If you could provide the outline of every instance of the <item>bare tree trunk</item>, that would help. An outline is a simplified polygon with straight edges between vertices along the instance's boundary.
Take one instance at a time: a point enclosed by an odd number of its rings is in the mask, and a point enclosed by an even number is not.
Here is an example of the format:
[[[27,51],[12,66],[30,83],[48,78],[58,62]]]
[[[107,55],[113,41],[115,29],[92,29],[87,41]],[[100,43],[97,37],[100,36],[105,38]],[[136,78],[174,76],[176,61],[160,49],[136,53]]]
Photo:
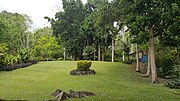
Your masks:
[[[98,47],[98,61],[102,60],[101,59],[101,48],[100,50],[101,47],[99,42]]]
[[[47,62],[49,57],[48,53],[47,52],[46,56],[47,54]]]
[[[150,56],[150,48],[149,46],[148,48],[148,65],[147,70],[145,75],[142,76],[145,77],[149,77],[149,76],[151,73],[151,64],[149,63],[151,63],[150,59],[151,61]],[[150,47],[150,42],[149,40],[149,45]]]
[[[139,72],[140,72],[139,59],[138,44],[136,44],[136,71]]]
[[[155,57],[154,50],[154,44],[153,31],[151,27],[149,30],[151,35],[150,40],[150,57],[151,69],[152,79],[152,83],[158,83],[158,79],[156,69]]]
[[[75,54],[72,55],[72,60],[75,61]]]
[[[73,55],[72,56],[71,54],[70,59],[73,60]]]
[[[114,53],[115,49],[114,40],[115,42],[113,35],[112,37],[112,62],[114,62]]]
[[[94,52],[94,62],[96,58],[95,58],[96,56],[96,52]]]
[[[131,53],[135,52],[134,51],[134,44],[131,44],[130,54]]]
[[[93,53],[94,62],[96,59],[96,48]],[[95,47],[95,44],[93,44],[93,47]]]
[[[105,50],[103,46],[102,51],[102,61],[104,61],[104,52]]]
[[[151,61],[150,57],[150,53],[149,51],[148,54],[148,65],[146,74],[147,78],[151,73]],[[150,49],[148,50],[150,51]]]
[[[64,48],[64,62],[66,59],[66,48]]]
[[[125,42],[125,35],[124,26],[122,30],[123,30],[122,38],[122,41]],[[123,50],[123,63],[125,60],[125,55],[124,54],[125,52]]]

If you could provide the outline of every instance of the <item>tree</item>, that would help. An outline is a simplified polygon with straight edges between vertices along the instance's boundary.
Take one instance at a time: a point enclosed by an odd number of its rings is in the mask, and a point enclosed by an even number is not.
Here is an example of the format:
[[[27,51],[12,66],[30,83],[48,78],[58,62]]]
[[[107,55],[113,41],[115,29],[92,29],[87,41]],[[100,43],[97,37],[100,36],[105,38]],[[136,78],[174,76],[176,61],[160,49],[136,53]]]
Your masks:
[[[35,30],[35,34],[34,32],[36,39],[38,39],[42,36],[52,36],[53,35],[53,31],[52,28],[47,27],[43,27],[45,28],[42,28]]]
[[[114,25],[114,23],[117,19],[116,13],[114,13],[115,9],[116,9],[113,4],[113,3],[107,0],[103,0],[105,1],[101,1],[101,3],[98,7],[97,20],[95,24],[96,28],[99,28],[102,34],[100,36],[100,42],[102,43],[101,45],[105,46],[109,44],[109,42],[108,38],[111,38],[110,42],[111,41],[112,57],[112,62],[114,62],[114,58],[115,46],[115,38],[119,31],[119,30],[121,27],[119,26],[115,28],[113,25]]]
[[[98,44],[100,39],[99,38],[97,33],[99,33],[99,29],[94,26],[96,22],[96,18],[97,12],[92,12],[94,11],[89,9],[94,9],[90,7],[92,6],[89,6],[85,9],[92,11],[88,13],[82,24],[81,29],[81,33],[84,33],[85,37],[84,35],[84,40],[86,40],[84,43],[87,48],[87,46],[91,46],[95,48],[96,48],[97,44]],[[100,47],[98,46],[98,51],[99,49],[98,53],[98,59],[100,62]],[[96,54],[94,51],[94,61],[95,59],[95,54]],[[88,5],[90,5],[89,3]]]
[[[139,72],[140,72],[139,59],[139,55],[138,44],[136,44],[136,71]]]
[[[102,0],[88,0],[87,4],[85,5],[86,9],[86,16],[82,23],[82,25],[80,29],[81,32],[84,37],[84,44],[86,46],[94,46],[92,47],[96,48],[98,55],[98,59],[100,62],[101,58],[101,51],[102,53],[102,61],[104,61],[104,54],[105,48],[109,46],[109,42],[112,41],[108,39],[112,36],[109,33],[108,35],[107,27],[103,26],[104,22],[102,23],[103,20],[101,15],[102,7],[104,7],[106,1]],[[95,54],[94,52],[94,56],[95,58]],[[104,10],[103,12],[105,12]]]
[[[180,8],[179,4],[180,6],[180,1],[176,0],[166,1],[167,0],[163,1],[162,1],[164,5],[164,9],[162,10],[164,10],[162,14],[161,19],[163,19],[163,32],[160,36],[159,39],[164,46],[168,46],[176,48],[177,52],[177,59],[179,66],[180,64],[179,54],[180,48],[180,36],[179,31],[180,33],[180,27],[177,26],[180,26]]]
[[[129,39],[129,37],[125,38],[123,40],[121,40],[121,48],[123,50],[123,55],[127,56],[129,62],[130,61],[129,55],[130,56],[130,48],[131,48],[131,43]],[[125,36],[124,36],[125,37]],[[126,39],[126,40],[125,40]]]
[[[60,47],[61,49],[61,54],[63,49],[58,45],[58,43],[55,38],[56,37],[48,36],[41,36],[38,40],[35,46],[35,50],[38,52],[36,53],[40,55],[42,59],[45,58],[46,58],[48,62],[48,58],[49,59],[53,58],[53,55],[57,55],[55,54],[60,53],[60,51],[59,53]]]
[[[131,37],[132,35],[136,41],[137,42],[145,42],[149,41],[150,55],[151,69],[152,79],[152,83],[154,83],[158,82],[156,70],[155,58],[154,53],[154,37],[155,37],[161,34],[162,30],[162,28],[158,26],[162,26],[161,19],[160,20],[163,7],[163,5],[161,5],[161,1],[152,1],[150,0],[146,1],[140,0],[137,0],[133,1],[129,1],[119,2],[122,3],[124,6],[124,12],[127,14],[123,14],[127,17],[126,22],[127,25],[130,30]],[[128,5],[128,9],[127,7]]]
[[[28,48],[29,46],[29,37],[31,33],[29,33],[30,24],[32,23],[31,19],[26,15],[24,15],[16,13],[11,13],[6,11],[2,11],[0,14],[0,43],[6,43],[9,49],[9,51],[11,51],[13,53],[17,52],[19,49],[24,48]],[[14,45],[15,44],[17,45]]]
[[[63,2],[63,7],[64,11],[57,12],[55,16],[55,19],[50,19],[47,17],[45,17],[51,21],[51,23],[52,27],[54,36],[58,37],[62,40],[63,46],[64,47],[65,47],[67,52],[71,54],[73,58],[73,60],[80,58],[81,60],[84,46],[84,37],[83,33],[80,32],[80,28],[83,20],[84,20],[86,13],[85,8],[81,0],[62,0]]]
[[[2,67],[2,65],[4,66],[16,63],[24,63],[29,61],[31,59],[29,58],[31,54],[30,51],[30,49],[32,45],[31,42],[31,38],[33,34],[29,31],[29,27],[30,28],[32,23],[31,19],[27,15],[15,13],[7,12],[8,11],[3,11],[1,12],[0,13],[0,48],[3,49],[2,45],[6,46],[6,49],[9,49],[4,52],[3,53],[1,58],[3,61],[2,63],[2,60],[0,64]]]

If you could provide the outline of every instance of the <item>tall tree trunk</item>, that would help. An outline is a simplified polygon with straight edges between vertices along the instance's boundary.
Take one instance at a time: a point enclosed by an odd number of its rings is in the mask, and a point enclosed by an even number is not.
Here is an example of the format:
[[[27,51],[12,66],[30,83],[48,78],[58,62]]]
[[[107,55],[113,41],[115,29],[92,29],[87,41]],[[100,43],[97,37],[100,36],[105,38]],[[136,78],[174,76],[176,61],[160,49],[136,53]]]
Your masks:
[[[115,44],[114,36],[112,36],[112,62],[114,62],[114,55],[115,47],[114,42]]]
[[[149,52],[148,50],[148,65],[146,74],[147,78],[151,73],[151,65],[150,52],[150,48],[148,48]]]
[[[134,44],[131,44],[131,52],[129,53],[133,53],[134,51]]]
[[[96,59],[96,52],[94,52],[94,62]]]
[[[104,61],[104,54],[105,48],[103,46],[102,51],[102,61]]]
[[[125,57],[124,52],[123,50],[123,63],[125,61]]]
[[[150,53],[150,41],[149,41],[148,54],[148,65],[147,70],[145,75],[142,76],[145,77],[149,77],[149,76],[151,73],[151,66],[150,62],[151,64]]]
[[[149,30],[151,35],[150,40],[150,47],[149,45],[150,49],[150,57],[151,69],[152,79],[152,83],[158,83],[158,79],[156,69],[155,57],[154,48],[154,44],[153,31],[151,27]]]
[[[71,54],[70,58],[73,62],[73,54]]]
[[[47,62],[49,57],[48,54],[48,53],[46,54],[47,56]]]
[[[125,35],[124,26],[122,29],[123,32],[122,37],[122,41],[125,42]],[[123,63],[125,60],[125,54],[124,56],[125,52],[123,50]]]
[[[101,59],[101,47],[99,42],[98,47],[98,61],[102,60]]]
[[[139,72],[140,72],[139,59],[138,44],[136,44],[136,71]]]
[[[64,48],[64,62],[66,59],[66,48]]]
[[[72,60],[75,61],[75,54],[72,55]]]

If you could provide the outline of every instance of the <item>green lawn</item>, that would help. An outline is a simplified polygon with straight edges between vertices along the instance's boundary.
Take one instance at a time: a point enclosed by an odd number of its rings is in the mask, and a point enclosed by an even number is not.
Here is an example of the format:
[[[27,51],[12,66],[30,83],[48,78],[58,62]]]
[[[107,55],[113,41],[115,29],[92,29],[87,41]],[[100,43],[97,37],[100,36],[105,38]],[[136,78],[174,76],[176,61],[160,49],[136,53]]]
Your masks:
[[[61,89],[68,92],[70,88],[71,89],[76,91],[83,90],[94,92],[96,96],[84,98],[76,99],[69,99],[75,101],[180,101],[180,96],[176,95],[172,93],[174,90],[164,87],[160,84],[151,84],[151,80],[148,78],[142,78],[139,74],[134,72],[130,66],[121,63],[99,62],[93,62],[92,67],[96,72],[96,75],[86,76],[73,76],[69,75],[69,72],[76,67],[76,62],[69,61],[61,62],[57,61],[55,62],[41,62],[37,64],[33,65],[29,67],[7,72],[0,72],[0,99],[23,99],[35,101],[41,101],[44,99],[54,99],[49,94],[57,89]],[[180,90],[175,90],[178,92]]]

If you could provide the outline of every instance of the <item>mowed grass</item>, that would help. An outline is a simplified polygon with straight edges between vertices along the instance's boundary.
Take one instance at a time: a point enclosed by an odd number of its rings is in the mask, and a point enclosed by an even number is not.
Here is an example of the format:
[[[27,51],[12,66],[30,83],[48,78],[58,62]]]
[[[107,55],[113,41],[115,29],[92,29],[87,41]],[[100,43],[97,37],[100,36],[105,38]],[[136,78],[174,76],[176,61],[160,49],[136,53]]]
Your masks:
[[[93,62],[92,67],[96,72],[96,75],[84,76],[72,76],[68,74],[71,70],[76,68],[76,62],[68,61],[55,61],[53,62],[40,62],[37,64],[28,67],[7,72],[0,72],[0,99],[24,99],[34,101],[41,101],[47,99],[54,99],[49,95],[57,89],[60,89],[67,92],[71,89],[77,91],[81,90],[95,92],[96,96],[77,99],[69,99],[66,101],[72,101],[70,100],[77,101],[180,101],[180,96],[176,95],[172,93],[174,90],[165,87],[161,84],[151,84],[151,80],[148,78],[142,78],[139,73],[134,72],[130,66],[121,63],[99,62]],[[177,89],[176,92],[180,92]]]

